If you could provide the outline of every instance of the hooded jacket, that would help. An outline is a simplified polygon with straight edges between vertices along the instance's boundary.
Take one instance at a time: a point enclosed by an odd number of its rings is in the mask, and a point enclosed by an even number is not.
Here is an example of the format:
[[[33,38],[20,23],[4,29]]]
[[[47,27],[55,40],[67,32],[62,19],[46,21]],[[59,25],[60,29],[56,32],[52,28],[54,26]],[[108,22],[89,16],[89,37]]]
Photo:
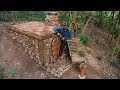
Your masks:
[[[72,39],[72,33],[70,29],[66,29],[68,30],[64,31],[63,27],[60,27],[58,28],[54,28],[54,30],[56,33],[60,33],[62,36],[62,38],[68,39]]]

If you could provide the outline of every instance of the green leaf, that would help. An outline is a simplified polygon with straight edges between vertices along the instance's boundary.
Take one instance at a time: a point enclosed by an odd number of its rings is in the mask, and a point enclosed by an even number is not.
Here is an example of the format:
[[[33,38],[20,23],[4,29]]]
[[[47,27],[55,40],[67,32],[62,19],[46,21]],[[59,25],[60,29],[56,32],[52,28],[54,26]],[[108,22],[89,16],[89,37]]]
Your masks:
[[[89,39],[88,36],[83,35],[83,36],[80,37],[80,42],[81,40],[82,44],[86,44],[87,43]]]
[[[7,67],[2,67],[2,69],[0,69],[0,73],[3,72],[4,72]]]
[[[10,71],[12,72],[12,77],[11,75],[12,79],[14,79],[16,78],[16,68],[14,68]]]
[[[13,73],[11,77],[13,78],[11,79],[15,79],[16,77],[16,73]]]
[[[120,53],[120,45],[116,46],[116,47],[115,51],[119,53]]]
[[[111,12],[108,12],[107,18],[108,17],[112,16],[111,15]]]
[[[9,72],[16,73],[16,68],[14,68]]]
[[[120,43],[113,48],[115,51],[115,52],[120,53]]]
[[[77,16],[76,20],[79,24],[81,21],[81,16],[79,16],[81,15]]]
[[[119,23],[118,28],[120,28],[120,24]]]
[[[85,56],[84,51],[79,51],[78,54],[82,57],[84,57]]]

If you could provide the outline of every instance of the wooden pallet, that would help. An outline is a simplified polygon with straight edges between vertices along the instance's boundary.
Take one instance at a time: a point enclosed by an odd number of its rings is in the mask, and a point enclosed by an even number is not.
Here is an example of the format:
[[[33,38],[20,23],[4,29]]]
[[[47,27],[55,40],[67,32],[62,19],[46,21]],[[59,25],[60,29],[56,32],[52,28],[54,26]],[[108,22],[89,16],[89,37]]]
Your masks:
[[[57,61],[53,59],[50,60],[52,60],[49,64],[47,68],[47,71],[54,75],[58,77],[61,77],[63,74],[64,73],[69,70],[72,66],[72,64],[66,63],[66,61],[64,57],[64,56],[63,54],[61,60],[57,60]],[[80,39],[76,38],[71,39],[73,40],[68,40],[69,50],[70,48],[70,54],[71,56],[74,55],[75,52],[76,54],[78,46],[78,40]],[[57,46],[52,49],[53,51],[53,56],[56,56],[58,51],[60,50],[58,48],[60,44],[59,39],[55,39],[53,43],[54,43],[53,47],[54,45]]]
[[[77,53],[78,46],[79,38],[72,38],[72,40],[68,40],[69,49],[70,51],[70,55],[73,56],[71,55]]]

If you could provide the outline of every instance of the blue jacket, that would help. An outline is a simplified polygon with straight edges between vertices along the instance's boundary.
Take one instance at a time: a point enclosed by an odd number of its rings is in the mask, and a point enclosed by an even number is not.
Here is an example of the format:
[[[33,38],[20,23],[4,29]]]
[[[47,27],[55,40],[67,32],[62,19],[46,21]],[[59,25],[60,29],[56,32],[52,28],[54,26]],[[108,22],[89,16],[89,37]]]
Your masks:
[[[65,32],[62,27],[58,27],[60,28],[54,28],[54,31],[59,33],[63,36],[61,37],[67,39],[72,39],[72,31],[71,33],[70,29],[67,29]]]

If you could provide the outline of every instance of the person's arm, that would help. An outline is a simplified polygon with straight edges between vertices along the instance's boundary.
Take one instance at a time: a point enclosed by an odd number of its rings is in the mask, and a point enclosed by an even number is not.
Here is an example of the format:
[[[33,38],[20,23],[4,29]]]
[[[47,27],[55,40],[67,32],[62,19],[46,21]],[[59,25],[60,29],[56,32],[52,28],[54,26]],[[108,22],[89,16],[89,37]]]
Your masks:
[[[60,33],[60,29],[62,28],[54,28],[54,32],[56,33]]]
[[[72,39],[72,32],[70,30],[69,34],[70,35],[64,38],[66,39]]]

